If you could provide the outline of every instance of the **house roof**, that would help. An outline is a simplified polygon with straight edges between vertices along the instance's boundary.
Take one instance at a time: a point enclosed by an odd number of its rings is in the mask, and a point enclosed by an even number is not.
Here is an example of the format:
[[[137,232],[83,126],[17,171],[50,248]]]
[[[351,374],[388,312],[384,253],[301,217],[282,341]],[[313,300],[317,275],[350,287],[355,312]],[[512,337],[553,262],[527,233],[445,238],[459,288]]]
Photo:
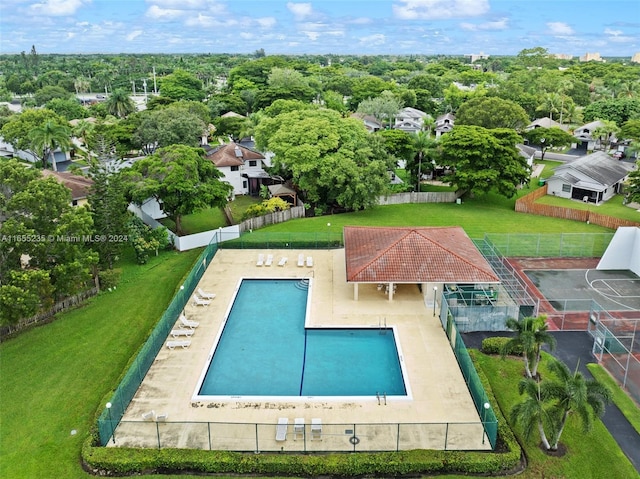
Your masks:
[[[213,149],[206,154],[206,158],[212,161],[216,167],[237,166],[243,165],[245,160],[264,160],[264,156],[260,153],[238,144],[231,142]]]
[[[246,117],[233,111],[230,111],[226,113],[222,115],[221,114],[221,118],[227,118],[231,117],[240,118],[246,118]]]
[[[92,179],[82,176],[66,172],[57,172],[46,169],[42,171],[44,178],[50,177],[54,178],[70,190],[72,195],[73,200],[86,199],[94,182]]]
[[[284,195],[289,196],[293,195],[295,197],[296,193],[293,189],[289,188],[282,184],[275,184],[273,185],[269,185],[268,187],[269,191],[272,196],[280,196]]]
[[[626,177],[632,170],[633,166],[614,159],[602,151],[599,151],[594,153],[580,157],[573,161],[555,168],[554,175],[549,179],[559,178],[566,179],[587,177],[591,179],[596,183],[606,186],[610,186],[615,184]]]
[[[412,227],[344,227],[344,234],[347,281],[381,283],[387,282],[400,283],[449,282],[462,283],[498,283],[499,279],[490,266],[461,227],[432,228]]]
[[[593,131],[599,127],[604,126],[604,124],[600,120],[596,120],[589,123],[583,125],[579,127],[574,130],[574,136],[581,139],[593,139]],[[588,133],[584,132],[588,130]]]
[[[401,117],[422,118],[429,116],[425,112],[415,108],[411,107],[404,107],[403,109],[398,112],[397,117]]]
[[[529,130],[540,127],[545,128],[550,128],[555,127],[560,128],[567,131],[567,126],[559,123],[547,117],[543,117],[535,120],[526,127],[525,130]]]
[[[537,150],[535,148],[521,144],[516,144],[516,149],[517,147],[519,151],[522,156],[528,159],[529,158],[533,156]]]

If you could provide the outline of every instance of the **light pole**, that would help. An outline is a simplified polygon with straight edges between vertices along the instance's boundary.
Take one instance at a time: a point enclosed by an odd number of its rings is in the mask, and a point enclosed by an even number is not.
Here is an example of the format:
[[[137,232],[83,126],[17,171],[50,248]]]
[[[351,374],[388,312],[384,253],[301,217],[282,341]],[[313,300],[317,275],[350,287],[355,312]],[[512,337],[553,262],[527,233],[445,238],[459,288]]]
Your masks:
[[[113,424],[112,419],[111,410],[112,404],[113,403],[109,402],[106,405],[106,407],[108,411],[109,421],[111,426],[112,432],[112,440],[115,445],[115,428]]]
[[[329,222],[327,223],[328,231],[327,248],[330,249],[330,245],[331,237],[330,239],[331,229],[330,231],[331,223]]]
[[[437,293],[438,287],[436,286],[433,287],[434,295],[433,312],[433,316],[437,315],[436,314],[436,303]]]

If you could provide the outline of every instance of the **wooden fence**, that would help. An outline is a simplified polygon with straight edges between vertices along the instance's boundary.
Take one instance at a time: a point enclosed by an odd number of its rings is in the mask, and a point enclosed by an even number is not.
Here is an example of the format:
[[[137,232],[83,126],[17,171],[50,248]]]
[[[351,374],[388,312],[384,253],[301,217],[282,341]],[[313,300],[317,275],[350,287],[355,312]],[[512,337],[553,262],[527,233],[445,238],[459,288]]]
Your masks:
[[[84,301],[88,298],[97,295],[99,291],[97,287],[95,287],[79,293],[54,304],[51,308],[46,311],[41,312],[29,318],[20,320],[17,324],[13,325],[4,326],[0,328],[0,338],[5,339],[10,336],[31,326],[49,321],[59,312],[75,306]]]
[[[296,206],[284,211],[278,211],[261,216],[247,219],[243,221],[238,225],[241,233],[247,231],[259,229],[272,224],[280,223],[294,219],[305,217],[305,206]]]
[[[460,190],[455,192],[411,192],[399,193],[378,197],[378,205],[412,204],[410,203],[453,203],[460,197],[463,195],[464,191]]]
[[[530,193],[517,200],[515,206],[515,211],[525,213],[591,223],[615,230],[619,227],[630,226],[640,226],[640,223],[632,221],[604,215],[588,210],[581,210],[557,206],[540,204],[534,202],[547,194],[547,184]]]

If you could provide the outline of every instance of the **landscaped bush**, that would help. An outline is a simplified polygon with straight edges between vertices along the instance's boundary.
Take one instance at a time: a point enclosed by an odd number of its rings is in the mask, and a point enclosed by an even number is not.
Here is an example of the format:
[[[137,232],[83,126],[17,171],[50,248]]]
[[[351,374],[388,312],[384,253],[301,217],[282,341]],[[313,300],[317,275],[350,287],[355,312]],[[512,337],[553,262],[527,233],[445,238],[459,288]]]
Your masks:
[[[486,354],[501,354],[504,346],[512,338],[506,337],[491,337],[489,338],[485,338],[482,342],[481,351]],[[522,355],[522,347],[515,346],[506,351],[507,355]]]
[[[106,269],[108,270],[103,270],[98,273],[100,288],[103,290],[110,289],[116,286],[120,278],[121,271],[117,269]]]

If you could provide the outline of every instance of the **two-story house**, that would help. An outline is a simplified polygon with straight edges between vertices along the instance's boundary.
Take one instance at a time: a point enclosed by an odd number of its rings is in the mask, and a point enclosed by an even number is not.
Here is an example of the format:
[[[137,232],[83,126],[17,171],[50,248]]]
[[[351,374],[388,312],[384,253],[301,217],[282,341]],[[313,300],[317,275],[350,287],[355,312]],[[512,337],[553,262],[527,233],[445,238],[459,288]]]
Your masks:
[[[268,185],[275,183],[270,175],[263,169],[267,161],[264,155],[250,148],[234,142],[230,142],[213,148],[204,147],[207,151],[206,158],[213,162],[216,167],[222,172],[224,176],[222,180],[227,182],[233,186],[234,195],[246,195],[257,196],[260,192],[260,188],[263,184]]]

